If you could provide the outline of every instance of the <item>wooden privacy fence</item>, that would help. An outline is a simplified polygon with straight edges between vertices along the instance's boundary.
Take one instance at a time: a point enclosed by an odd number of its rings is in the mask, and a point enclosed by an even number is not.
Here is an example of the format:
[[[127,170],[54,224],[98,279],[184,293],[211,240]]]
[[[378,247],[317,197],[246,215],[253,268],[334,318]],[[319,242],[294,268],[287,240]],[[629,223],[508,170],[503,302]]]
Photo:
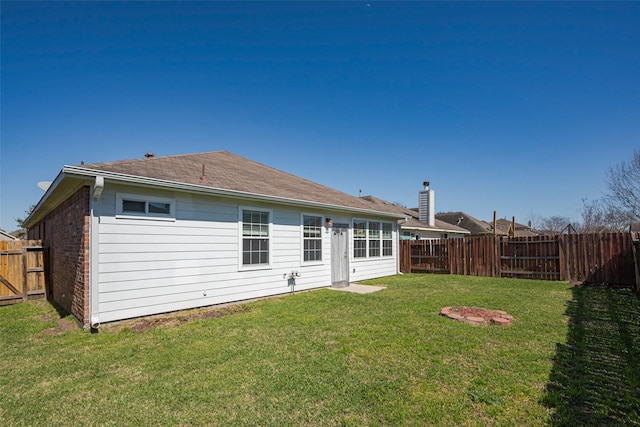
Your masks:
[[[632,239],[631,233],[608,233],[604,234],[578,234],[553,236],[509,237],[486,236],[445,239],[400,241],[401,272],[418,272],[441,273],[495,277],[508,277],[600,283],[602,282],[621,285],[636,285]]]
[[[24,301],[28,299],[45,297],[45,262],[44,251],[39,240],[19,240],[17,241],[0,241],[0,305],[6,305]]]

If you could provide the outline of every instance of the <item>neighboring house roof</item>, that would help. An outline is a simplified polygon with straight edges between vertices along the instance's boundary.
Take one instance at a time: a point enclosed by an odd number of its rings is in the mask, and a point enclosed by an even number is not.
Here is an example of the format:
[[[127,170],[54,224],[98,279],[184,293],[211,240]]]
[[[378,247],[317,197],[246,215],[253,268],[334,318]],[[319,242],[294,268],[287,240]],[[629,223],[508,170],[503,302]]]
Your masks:
[[[12,241],[19,240],[18,238],[9,233],[4,231],[5,230],[0,230],[0,240],[3,241]]]
[[[532,231],[531,228],[526,225],[515,223],[515,230],[514,237],[536,236],[539,234]],[[497,229],[509,235],[509,232],[513,225],[512,221],[505,219],[498,219],[496,222]]]
[[[494,234],[492,222],[479,220],[464,212],[448,212],[435,214],[437,218],[452,224],[456,224],[470,231],[472,235],[481,235]],[[508,236],[513,222],[506,219],[498,219],[496,222],[496,235],[501,236]],[[515,225],[515,237],[528,236],[535,236],[539,234],[532,231],[530,227],[517,223]]]
[[[436,218],[434,226],[431,226],[419,220],[419,212],[416,210],[403,207],[372,196],[365,196],[361,198],[370,202],[376,205],[384,205],[398,213],[405,216],[405,220],[399,222],[401,228],[406,229],[422,231],[429,231],[445,233],[469,234],[469,231],[461,227],[447,223]]]
[[[82,180],[91,177],[101,176],[107,180],[202,192],[233,197],[239,197],[279,203],[295,203],[301,205],[338,209],[374,214],[383,214],[387,216],[400,217],[395,210],[385,205],[374,205],[362,199],[225,151],[214,151],[192,154],[145,158],[72,166],[65,166],[27,220],[26,225],[30,225],[46,214],[46,201],[59,185],[68,178]],[[65,195],[71,191],[67,184]]]
[[[481,235],[494,234],[493,227],[490,223],[477,219],[470,215],[464,212],[449,212],[445,213],[440,213],[436,214],[436,218],[448,223],[451,224],[457,225],[469,231],[473,235]],[[504,232],[497,228],[497,235],[507,235],[506,231]]]

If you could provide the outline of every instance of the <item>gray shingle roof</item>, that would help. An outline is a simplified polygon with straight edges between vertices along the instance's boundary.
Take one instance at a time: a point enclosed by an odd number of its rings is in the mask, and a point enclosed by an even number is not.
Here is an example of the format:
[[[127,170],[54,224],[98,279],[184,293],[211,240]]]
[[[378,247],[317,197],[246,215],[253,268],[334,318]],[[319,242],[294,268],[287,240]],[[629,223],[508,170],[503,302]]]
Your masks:
[[[365,200],[279,170],[226,151],[215,151],[192,154],[156,157],[89,164],[80,167],[97,171],[103,171],[132,176],[157,179],[163,181],[207,187],[257,195],[309,202],[385,213],[398,214],[395,210],[383,205],[374,204]]]
[[[445,213],[440,213],[436,214],[436,218],[448,223],[451,224],[457,225],[465,229],[470,231],[472,235],[493,234],[493,229],[492,225],[484,221],[479,220],[463,212],[449,212]],[[497,235],[507,235],[498,229]]]

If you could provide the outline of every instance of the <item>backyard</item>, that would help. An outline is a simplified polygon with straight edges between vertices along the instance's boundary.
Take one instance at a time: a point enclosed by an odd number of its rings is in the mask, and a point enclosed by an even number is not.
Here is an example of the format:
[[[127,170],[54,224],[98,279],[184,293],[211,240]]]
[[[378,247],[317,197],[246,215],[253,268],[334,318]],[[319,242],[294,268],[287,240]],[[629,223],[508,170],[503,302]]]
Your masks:
[[[574,287],[562,282],[446,275],[407,275],[366,282],[388,287],[381,291],[363,295],[326,289],[261,300],[233,306],[173,314],[106,325],[96,335],[68,326],[70,318],[42,300],[0,307],[0,422],[6,426],[23,425],[337,425],[640,425],[640,302],[629,290],[594,286]],[[465,306],[507,311],[514,318],[509,326],[474,326],[439,315],[445,306]]]

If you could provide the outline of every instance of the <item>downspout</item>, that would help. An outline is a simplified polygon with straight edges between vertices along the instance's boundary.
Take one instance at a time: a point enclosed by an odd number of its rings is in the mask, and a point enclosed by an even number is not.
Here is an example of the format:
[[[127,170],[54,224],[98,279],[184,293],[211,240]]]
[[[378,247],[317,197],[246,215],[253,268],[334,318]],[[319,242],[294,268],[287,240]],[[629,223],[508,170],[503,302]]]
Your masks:
[[[98,304],[98,272],[99,253],[98,249],[99,229],[99,216],[97,212],[98,203],[104,188],[104,176],[96,176],[90,199],[90,219],[89,266],[89,282],[90,326],[91,330],[96,330],[100,327]]]
[[[399,222],[400,221],[396,221],[396,249],[396,266],[397,274],[400,275],[404,275],[401,271],[401,259],[400,234],[401,226]],[[407,222],[407,219],[405,218],[404,222]]]

